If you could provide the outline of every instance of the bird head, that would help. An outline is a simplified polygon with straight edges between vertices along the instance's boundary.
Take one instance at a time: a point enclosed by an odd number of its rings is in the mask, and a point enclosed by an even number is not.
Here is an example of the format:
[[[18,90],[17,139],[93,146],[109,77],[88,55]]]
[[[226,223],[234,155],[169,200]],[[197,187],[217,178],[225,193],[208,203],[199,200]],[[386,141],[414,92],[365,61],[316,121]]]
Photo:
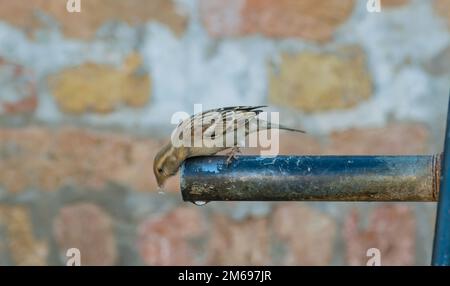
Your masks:
[[[170,177],[176,174],[180,166],[181,162],[178,158],[176,150],[173,146],[169,143],[160,150],[156,155],[154,159],[153,165],[153,169],[158,185],[161,189],[164,185],[166,180]]]

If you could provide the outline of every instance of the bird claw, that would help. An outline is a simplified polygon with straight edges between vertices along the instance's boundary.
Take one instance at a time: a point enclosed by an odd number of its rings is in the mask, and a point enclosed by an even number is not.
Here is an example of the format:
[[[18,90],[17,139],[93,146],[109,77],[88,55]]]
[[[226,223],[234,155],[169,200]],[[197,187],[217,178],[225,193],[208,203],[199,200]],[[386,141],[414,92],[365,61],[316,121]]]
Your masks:
[[[241,152],[239,148],[240,147],[233,147],[229,153],[228,154],[227,153],[228,157],[226,161],[226,165],[228,166],[233,160],[238,158],[238,155],[236,155],[241,153]]]

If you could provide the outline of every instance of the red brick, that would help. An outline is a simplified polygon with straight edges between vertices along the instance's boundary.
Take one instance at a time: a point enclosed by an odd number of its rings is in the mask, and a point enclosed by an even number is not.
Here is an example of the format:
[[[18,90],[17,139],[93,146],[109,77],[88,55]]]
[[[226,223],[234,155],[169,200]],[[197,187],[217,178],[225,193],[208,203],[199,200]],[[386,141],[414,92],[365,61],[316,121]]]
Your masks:
[[[155,191],[157,187],[152,168],[154,156],[162,146],[161,141],[118,133],[101,132],[67,127],[54,130],[40,127],[15,128],[0,128],[0,149],[3,154],[0,158],[0,180],[5,189],[15,193],[30,187],[52,191],[67,185],[96,189],[101,189],[111,182],[140,191]],[[328,142],[321,142],[310,134],[281,133],[280,154],[419,154],[428,152],[429,133],[425,125],[410,123],[394,123],[382,128],[361,128],[332,133]],[[179,178],[175,176],[169,180],[165,190],[179,192]],[[252,152],[246,149],[245,153]]]
[[[330,135],[330,142],[324,153],[331,154],[394,154],[403,155],[410,154],[417,154],[426,153],[428,149],[429,132],[426,126],[422,124],[406,123],[394,123],[385,127],[379,128],[355,128],[340,132],[335,132]]]
[[[44,26],[38,16],[40,12],[48,15],[57,21],[61,29],[66,36],[87,39],[91,39],[102,25],[112,21],[123,21],[131,25],[137,25],[146,23],[148,21],[157,21],[170,27],[175,33],[180,34],[183,32],[187,23],[187,18],[179,13],[171,0],[129,0],[125,1],[119,0],[97,0],[81,1],[81,13],[67,13],[66,6],[67,1],[63,0],[36,0],[32,1],[24,0],[0,0],[0,19],[20,28],[29,33]]]
[[[113,223],[111,217],[103,210],[98,206],[91,203],[78,203],[73,205],[63,206],[54,222],[54,231],[55,237],[60,249],[62,260],[66,259],[66,253],[69,248],[79,248],[81,255],[81,265],[113,265],[116,263],[118,256]]]
[[[360,46],[354,45],[340,47],[332,52],[311,52],[307,51],[295,55],[289,54],[283,54],[281,63],[277,69],[271,67],[269,90],[269,100],[271,103],[289,108],[296,108],[306,112],[315,112],[331,110],[351,108],[369,99],[372,94],[372,80],[366,64],[366,55]]]
[[[309,154],[313,155],[328,154],[346,155],[359,154],[367,154],[371,155],[382,154],[421,154],[429,152],[430,133],[426,125],[418,123],[392,123],[384,127],[375,128],[371,127],[363,128],[352,128],[347,130],[332,132],[329,137],[322,140],[310,133],[302,134],[287,132],[280,132],[280,154]]]
[[[381,4],[382,8],[385,7],[394,7],[403,6],[407,4],[409,4],[410,1],[408,0],[381,0]]]
[[[10,115],[25,114],[33,113],[37,107],[38,101],[36,90],[36,82],[31,70],[22,65],[10,62],[0,57],[0,74],[2,78],[2,84],[0,87],[0,114]]]
[[[249,35],[252,34],[262,34],[266,36],[278,38],[283,37],[301,37],[310,40],[320,41],[329,40],[337,27],[347,19],[353,10],[354,4],[354,0],[332,0],[321,3],[311,0],[234,0],[230,1],[212,0],[204,0],[200,2],[201,16],[208,31],[212,36],[220,37]]]
[[[329,265],[333,256],[334,247],[333,247],[336,234],[336,223],[332,218],[309,207],[303,207],[292,204],[282,204],[274,211],[272,224],[276,234],[288,248],[287,253],[282,263],[286,265]]]
[[[205,222],[199,211],[196,207],[185,207],[176,209],[163,216],[157,217],[152,217],[143,221],[139,226],[138,233],[138,246],[139,252],[144,262],[149,265],[194,265],[202,262],[197,260],[199,256],[194,246],[190,243],[190,239],[201,238],[205,231]]]
[[[137,74],[136,72],[142,64],[142,60],[139,54],[134,53],[127,56],[121,68],[116,68],[109,65],[99,65],[92,63],[85,63],[79,66],[67,69],[57,74],[53,75],[49,78],[49,85],[56,101],[63,111],[77,114],[89,111],[89,112],[106,113],[113,111],[125,105],[133,107],[140,107],[148,103],[150,94],[151,86],[150,79],[147,74]],[[105,90],[105,86],[110,87]]]
[[[243,221],[239,222],[222,215],[218,215],[214,217],[212,224],[212,232],[208,248],[209,257],[208,262],[213,265],[268,265],[271,261],[269,251],[269,226],[267,218],[249,218]]]
[[[381,256],[381,265],[413,265],[415,261],[416,226],[416,222],[413,211],[407,206],[401,205],[386,205],[382,207],[378,207],[371,213],[368,226],[363,229],[360,228],[358,214],[355,210],[348,216],[345,223],[344,236],[346,244],[347,263],[351,265],[365,265],[370,258],[366,256],[368,248],[376,248],[380,250]]]
[[[5,245],[0,244],[0,247],[7,247],[14,265],[21,265],[40,266],[47,265],[48,248],[48,244],[46,240],[37,239],[33,231],[33,226],[31,221],[30,212],[25,207],[0,205],[0,229],[5,228],[7,237]]]
[[[322,146],[318,139],[313,136],[309,134],[304,134],[288,132],[284,132],[282,131],[280,135],[280,154],[291,155],[305,155],[320,154],[321,152]]]
[[[444,18],[447,21],[449,29],[450,29],[450,1],[446,0],[438,0],[434,1],[433,5],[437,14]]]
[[[30,187],[34,187],[39,189],[53,191],[67,185],[96,189],[103,189],[110,181],[139,191],[156,191],[157,187],[152,166],[154,156],[162,145],[159,141],[141,138],[123,134],[116,134],[68,127],[54,130],[38,127],[28,127],[16,129],[0,128],[0,149],[3,155],[0,159],[0,181],[5,188],[12,192],[18,192]],[[179,191],[178,179],[174,178],[168,182],[166,189],[170,191]]]

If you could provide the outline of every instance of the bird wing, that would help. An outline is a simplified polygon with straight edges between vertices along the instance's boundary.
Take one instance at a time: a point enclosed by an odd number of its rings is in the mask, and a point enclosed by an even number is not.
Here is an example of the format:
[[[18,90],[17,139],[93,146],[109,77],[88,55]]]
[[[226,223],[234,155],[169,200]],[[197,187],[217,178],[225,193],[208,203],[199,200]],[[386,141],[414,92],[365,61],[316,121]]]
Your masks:
[[[255,121],[258,114],[264,110],[259,109],[267,106],[234,106],[208,110],[194,115],[180,123],[177,128],[182,133],[190,132],[191,140],[197,139],[218,139],[221,137],[224,139],[233,140],[234,144],[242,138],[236,138],[238,131],[243,132],[243,136],[248,135],[250,124]],[[202,133],[195,137],[195,132]]]

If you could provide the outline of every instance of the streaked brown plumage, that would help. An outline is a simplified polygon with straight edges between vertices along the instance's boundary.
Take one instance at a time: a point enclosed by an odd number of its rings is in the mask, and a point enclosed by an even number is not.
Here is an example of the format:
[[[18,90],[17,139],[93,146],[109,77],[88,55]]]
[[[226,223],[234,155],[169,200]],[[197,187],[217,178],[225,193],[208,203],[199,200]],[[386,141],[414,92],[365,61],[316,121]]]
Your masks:
[[[183,161],[190,157],[212,155],[229,148],[236,148],[243,139],[252,132],[276,128],[291,131],[300,132],[304,133],[304,131],[285,127],[281,125],[274,125],[267,121],[261,120],[256,116],[263,111],[259,109],[267,106],[236,106],[234,107],[227,107],[209,110],[192,116],[183,121],[177,126],[172,134],[172,139],[177,138],[181,140],[189,140],[189,138],[184,138],[184,134],[190,135],[190,145],[174,146],[173,140],[166,144],[157,154],[154,159],[153,168],[154,173],[157,180],[158,186],[162,187],[167,179],[176,174]],[[208,143],[212,143],[212,140],[225,143],[220,147],[214,146],[204,146]],[[225,142],[231,142],[232,146],[226,146]],[[197,131],[199,136],[195,136]]]

